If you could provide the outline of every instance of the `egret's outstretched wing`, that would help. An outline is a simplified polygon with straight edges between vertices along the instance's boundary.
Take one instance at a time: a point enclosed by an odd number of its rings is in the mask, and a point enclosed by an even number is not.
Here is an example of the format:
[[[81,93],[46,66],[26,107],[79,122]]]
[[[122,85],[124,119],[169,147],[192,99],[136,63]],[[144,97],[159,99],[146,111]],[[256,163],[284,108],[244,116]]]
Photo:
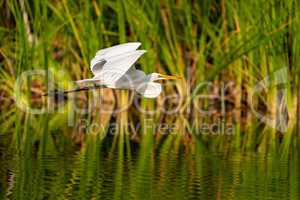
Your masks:
[[[106,62],[106,60],[115,56],[122,55],[122,54],[135,51],[141,44],[142,43],[137,42],[129,42],[131,43],[127,43],[114,46],[108,48],[102,49],[97,52],[95,57],[91,60],[90,66],[91,70],[93,73],[95,75],[101,71],[103,67]]]
[[[138,93],[147,98],[156,98],[161,92],[162,91],[162,87],[160,83],[150,82],[146,82],[141,84],[135,89]]]
[[[128,52],[136,50],[141,44],[140,42],[128,42],[130,43],[126,43],[117,45],[107,48],[99,50],[96,54],[96,56],[100,56],[109,57],[122,54]]]
[[[91,62],[91,70],[94,75],[95,75],[101,71],[104,65],[107,61],[104,59],[96,59],[96,56]]]
[[[145,72],[144,72],[140,70],[135,69],[135,68],[133,65],[122,77],[115,82],[114,87],[123,88],[131,89],[135,89],[137,85],[141,84],[142,83],[146,80],[146,76]]]
[[[132,66],[138,59],[138,58],[146,52],[145,50],[136,50],[136,51],[125,53],[118,56],[113,57],[109,58],[105,64],[103,66],[99,73],[96,74],[94,78],[103,80],[106,84],[113,84],[117,82]]]

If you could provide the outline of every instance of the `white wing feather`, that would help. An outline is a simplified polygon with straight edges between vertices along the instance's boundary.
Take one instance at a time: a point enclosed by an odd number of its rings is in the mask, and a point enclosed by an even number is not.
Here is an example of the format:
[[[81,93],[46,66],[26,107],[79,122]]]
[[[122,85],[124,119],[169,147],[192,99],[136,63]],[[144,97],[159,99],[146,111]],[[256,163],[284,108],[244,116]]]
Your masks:
[[[126,43],[117,45],[107,48],[99,50],[96,54],[96,56],[102,56],[109,57],[117,55],[128,52],[136,50],[141,44],[140,42],[128,42],[130,43]]]
[[[90,66],[91,70],[93,73],[95,75],[101,71],[104,65],[109,58],[112,58],[116,56],[121,55],[126,53],[135,51],[141,44],[140,42],[129,42],[131,43],[127,43],[113,46],[108,48],[102,49],[97,52],[95,57],[91,60]]]
[[[113,87],[118,88],[135,89],[137,85],[138,85],[145,82],[146,78],[146,73],[140,70],[135,69],[135,68],[133,65],[119,80],[114,83]]]
[[[121,55],[109,58],[105,64],[103,65],[102,70],[94,76],[94,79],[98,79],[102,80],[105,84],[109,84],[110,85],[116,83],[116,81],[120,79],[133,65],[138,59],[138,58],[146,52],[145,50],[138,50],[130,52],[121,54]]]

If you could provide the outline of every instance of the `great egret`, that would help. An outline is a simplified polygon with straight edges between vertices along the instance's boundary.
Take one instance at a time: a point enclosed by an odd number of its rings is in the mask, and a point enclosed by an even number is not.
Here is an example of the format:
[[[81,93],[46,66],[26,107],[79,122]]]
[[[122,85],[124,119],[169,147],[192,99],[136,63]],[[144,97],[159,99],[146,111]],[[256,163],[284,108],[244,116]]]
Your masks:
[[[65,93],[83,90],[94,89],[94,88],[103,87],[118,89],[126,89],[135,90],[144,97],[149,98],[155,98],[162,92],[162,87],[160,83],[154,81],[161,80],[167,80],[178,79],[181,77],[175,76],[164,75],[159,73],[152,73],[147,75],[142,71],[135,68],[134,64],[138,59],[141,56],[147,51],[143,50],[137,50],[141,43],[139,42],[130,42],[122,44],[99,50],[96,55],[91,61],[90,68],[94,76],[93,78],[80,80],[76,81],[78,84],[83,83],[93,83],[97,86],[90,88],[91,87],[86,87],[64,92]]]

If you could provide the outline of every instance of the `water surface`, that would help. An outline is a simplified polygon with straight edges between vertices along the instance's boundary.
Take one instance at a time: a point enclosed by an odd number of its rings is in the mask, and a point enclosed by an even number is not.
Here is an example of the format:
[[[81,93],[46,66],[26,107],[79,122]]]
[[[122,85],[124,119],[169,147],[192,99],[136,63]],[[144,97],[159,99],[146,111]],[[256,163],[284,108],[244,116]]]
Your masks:
[[[87,137],[82,145],[61,144],[47,149],[43,152],[36,150],[40,144],[34,144],[28,148],[28,153],[18,152],[6,145],[5,141],[11,139],[7,136],[1,136],[1,168],[0,175],[1,179],[0,194],[2,198],[13,199],[259,199],[300,199],[300,186],[299,159],[295,156],[288,159],[251,152],[241,153],[219,153],[203,150],[191,145],[177,145],[172,142],[175,136],[169,136],[163,144],[158,145],[155,139],[152,135],[142,142],[127,140],[122,136],[102,140],[96,136]]]

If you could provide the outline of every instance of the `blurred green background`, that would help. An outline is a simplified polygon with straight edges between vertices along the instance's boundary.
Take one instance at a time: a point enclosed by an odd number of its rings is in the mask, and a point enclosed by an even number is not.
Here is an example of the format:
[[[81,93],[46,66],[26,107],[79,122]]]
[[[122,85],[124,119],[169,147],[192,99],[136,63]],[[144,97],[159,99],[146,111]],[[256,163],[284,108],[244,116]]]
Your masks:
[[[0,0],[0,156],[1,161],[0,182],[0,195],[9,199],[151,199],[191,199],[196,197],[208,199],[299,199],[299,173],[300,65],[300,3],[296,0],[253,0],[249,1],[229,0],[161,0],[145,1],[137,0],[90,0],[84,1]],[[136,105],[118,113],[100,111],[113,111],[123,107],[131,101],[131,92],[104,89],[94,92],[83,92],[61,99],[42,97],[41,94],[49,89],[70,89],[75,87],[72,81],[91,77],[89,65],[97,50],[117,44],[132,41],[139,41],[147,52],[139,61],[137,67],[149,73],[153,71],[184,76],[183,80],[165,85],[163,94],[157,99],[149,100],[134,96]],[[42,114],[33,114],[21,109],[19,105],[47,111]],[[43,70],[38,74],[18,82],[24,73],[32,70]],[[203,131],[203,126],[217,125],[217,134],[211,134]],[[166,124],[176,128],[169,130],[160,130],[156,124]],[[155,111],[154,115],[141,113],[139,109]],[[166,114],[163,110],[173,110],[178,107],[176,114]],[[74,111],[80,107],[88,110],[84,114]],[[22,86],[18,92],[14,87],[17,82]],[[176,95],[174,99],[164,99],[169,95]],[[262,120],[258,115],[266,117],[270,121]],[[199,112],[199,108],[210,113]]]

